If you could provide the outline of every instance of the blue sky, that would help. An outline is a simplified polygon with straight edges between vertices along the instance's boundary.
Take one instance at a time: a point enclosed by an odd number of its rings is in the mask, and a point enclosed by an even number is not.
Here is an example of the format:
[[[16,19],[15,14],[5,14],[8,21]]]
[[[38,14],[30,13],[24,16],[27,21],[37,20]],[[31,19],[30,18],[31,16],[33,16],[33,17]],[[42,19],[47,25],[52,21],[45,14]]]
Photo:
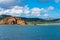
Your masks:
[[[4,14],[7,15],[17,16],[24,17],[30,17],[33,18],[31,17],[44,18],[60,18],[60,0],[0,0],[0,15]]]

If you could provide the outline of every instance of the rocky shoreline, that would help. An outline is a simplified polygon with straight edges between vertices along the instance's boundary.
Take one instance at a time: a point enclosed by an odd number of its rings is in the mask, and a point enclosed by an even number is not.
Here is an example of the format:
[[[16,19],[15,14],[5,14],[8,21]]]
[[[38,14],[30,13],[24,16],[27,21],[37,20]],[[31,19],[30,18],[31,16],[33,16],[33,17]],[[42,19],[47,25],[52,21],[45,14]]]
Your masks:
[[[26,23],[23,19],[16,17],[9,17],[2,19],[0,22],[0,24],[16,24],[21,25],[25,25]]]

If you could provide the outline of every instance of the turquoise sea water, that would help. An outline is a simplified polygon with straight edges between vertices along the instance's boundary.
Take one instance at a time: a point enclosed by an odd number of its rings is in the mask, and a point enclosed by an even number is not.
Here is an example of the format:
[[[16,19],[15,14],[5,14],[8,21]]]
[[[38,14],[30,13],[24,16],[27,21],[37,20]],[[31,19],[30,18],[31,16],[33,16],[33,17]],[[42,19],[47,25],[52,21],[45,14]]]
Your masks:
[[[55,24],[57,25],[53,24],[55,25],[50,24],[52,25],[0,25],[0,40],[60,40],[60,25]]]

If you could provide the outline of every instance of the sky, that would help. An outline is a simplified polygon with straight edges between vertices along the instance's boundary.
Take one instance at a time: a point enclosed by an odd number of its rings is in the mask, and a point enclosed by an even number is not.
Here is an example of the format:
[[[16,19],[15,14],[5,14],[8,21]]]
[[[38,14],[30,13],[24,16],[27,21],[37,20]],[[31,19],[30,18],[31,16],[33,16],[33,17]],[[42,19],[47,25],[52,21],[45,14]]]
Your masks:
[[[35,18],[60,18],[60,0],[0,0],[0,15],[9,15],[13,16],[22,17]]]

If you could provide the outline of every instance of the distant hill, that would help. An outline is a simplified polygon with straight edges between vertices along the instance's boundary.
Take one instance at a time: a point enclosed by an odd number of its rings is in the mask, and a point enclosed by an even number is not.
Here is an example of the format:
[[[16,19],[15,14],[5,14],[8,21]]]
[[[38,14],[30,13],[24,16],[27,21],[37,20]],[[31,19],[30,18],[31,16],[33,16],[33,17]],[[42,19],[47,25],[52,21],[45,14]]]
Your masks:
[[[23,19],[27,22],[57,22],[55,21],[59,22],[58,21],[60,22],[59,20],[60,20],[60,19],[51,19],[53,20],[49,19],[48,19],[36,18],[31,18],[19,17],[19,18]],[[13,17],[10,15],[0,15],[0,20],[8,17]]]
[[[11,15],[0,15],[0,20],[8,17],[11,17]]]

